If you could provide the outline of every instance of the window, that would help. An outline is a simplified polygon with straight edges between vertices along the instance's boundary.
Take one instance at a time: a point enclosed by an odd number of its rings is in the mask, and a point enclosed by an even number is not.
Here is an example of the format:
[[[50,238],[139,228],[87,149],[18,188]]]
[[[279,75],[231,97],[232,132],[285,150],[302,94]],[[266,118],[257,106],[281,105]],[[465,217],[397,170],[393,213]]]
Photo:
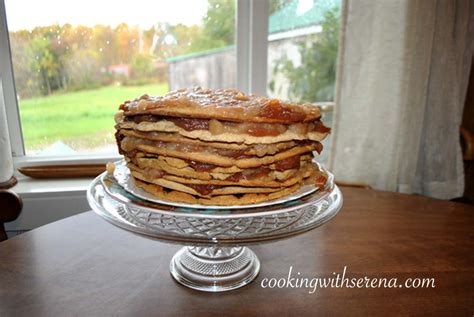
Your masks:
[[[207,78],[206,65],[222,70],[227,61],[221,58],[207,59],[211,51],[223,51],[234,46],[235,28],[235,0],[204,0],[194,1],[180,0],[151,2],[138,0],[131,5],[128,1],[117,1],[113,2],[88,0],[72,2],[53,0],[36,1],[26,0],[5,0],[11,55],[25,154],[29,156],[44,155],[74,155],[80,153],[116,153],[113,131],[113,117],[121,102],[145,94],[164,94],[171,88],[187,85],[199,85],[217,88],[223,83],[235,84],[235,70],[220,72],[221,77]],[[186,70],[190,63],[186,56],[193,56],[192,67],[198,72],[196,77],[187,77]]]
[[[268,61],[267,92],[269,96],[297,101],[320,103],[323,107],[323,119],[328,126],[332,126],[332,103],[334,99],[340,20],[341,0],[319,0],[315,1],[309,0],[292,1],[282,0],[270,0],[268,47]],[[329,151],[323,151],[320,161],[325,162]],[[330,143],[330,136],[322,143],[326,148]]]
[[[77,153],[115,154],[116,150],[113,133],[113,116],[121,102],[144,93],[161,94],[178,87],[198,85],[214,88],[236,87],[248,92],[266,93],[272,97],[298,101],[319,102],[333,101],[339,24],[340,0],[170,0],[153,2],[138,0],[131,5],[123,0],[110,3],[90,0],[74,3],[55,0],[34,1],[30,0],[0,0],[5,3],[9,32],[9,38],[16,89],[5,89],[5,98],[10,97],[13,102],[8,102],[9,119],[14,156],[38,157],[48,159],[53,155],[80,157]],[[14,80],[1,71],[4,87]],[[331,112],[324,113],[324,120],[331,126]],[[0,49],[4,53],[7,41],[0,41]]]

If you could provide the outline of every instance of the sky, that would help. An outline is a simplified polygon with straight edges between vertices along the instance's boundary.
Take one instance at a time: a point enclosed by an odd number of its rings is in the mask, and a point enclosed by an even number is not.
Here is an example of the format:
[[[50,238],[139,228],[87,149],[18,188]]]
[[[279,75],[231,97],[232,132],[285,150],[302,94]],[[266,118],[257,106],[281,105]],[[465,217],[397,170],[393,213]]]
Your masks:
[[[32,29],[37,26],[45,26],[55,24],[61,25],[67,23],[74,25],[79,24],[89,26],[100,24],[115,26],[122,22],[132,25],[137,25],[144,29],[148,29],[158,22],[167,22],[171,24],[183,23],[189,25],[200,23],[207,10],[207,0],[82,0],[6,0],[5,4],[9,31],[16,31],[22,29]]]

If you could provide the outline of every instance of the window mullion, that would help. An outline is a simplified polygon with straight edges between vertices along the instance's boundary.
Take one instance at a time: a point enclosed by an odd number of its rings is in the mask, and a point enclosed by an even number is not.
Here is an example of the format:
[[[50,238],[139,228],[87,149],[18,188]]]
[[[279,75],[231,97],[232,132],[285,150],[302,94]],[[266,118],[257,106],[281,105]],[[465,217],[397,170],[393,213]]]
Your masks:
[[[251,49],[250,54],[251,58],[250,77],[250,92],[261,95],[266,95],[267,79],[267,72],[268,40],[268,29],[269,7],[268,0],[252,0],[251,23]]]
[[[266,95],[267,69],[268,33],[268,11],[269,5],[268,0],[237,0],[237,84],[238,88],[248,93],[255,93],[261,95]]]
[[[251,30],[250,25],[250,19],[251,15],[250,10],[251,6],[250,5],[251,0],[237,0],[237,10],[236,41],[236,50],[237,72],[237,88],[249,94],[250,88],[250,39]]]
[[[3,95],[8,123],[9,133],[12,151],[12,155],[15,157],[20,157],[25,155],[25,153],[18,106],[17,102],[12,63],[6,16],[6,13],[4,0],[0,0],[0,57],[0,77],[3,88]]]

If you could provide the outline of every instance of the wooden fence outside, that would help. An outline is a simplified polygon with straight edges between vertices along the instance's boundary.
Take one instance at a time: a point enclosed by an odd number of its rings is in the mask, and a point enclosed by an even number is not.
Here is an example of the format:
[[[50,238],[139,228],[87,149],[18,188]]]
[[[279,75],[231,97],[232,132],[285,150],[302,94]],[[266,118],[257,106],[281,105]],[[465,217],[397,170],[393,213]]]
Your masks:
[[[171,90],[187,87],[199,86],[203,87],[216,89],[221,88],[231,88],[236,87],[236,56],[235,47],[232,46],[210,52],[209,54],[184,56],[168,60],[168,76],[169,86]]]

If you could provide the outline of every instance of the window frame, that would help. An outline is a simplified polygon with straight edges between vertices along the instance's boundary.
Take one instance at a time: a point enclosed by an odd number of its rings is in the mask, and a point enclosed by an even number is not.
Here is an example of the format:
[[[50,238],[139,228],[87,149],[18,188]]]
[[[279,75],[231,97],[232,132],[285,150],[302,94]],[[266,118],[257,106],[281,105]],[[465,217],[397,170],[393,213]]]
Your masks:
[[[266,95],[267,67],[269,0],[236,0],[237,7],[236,18],[237,87],[245,92]],[[72,156],[40,156],[26,155],[24,143],[15,84],[6,13],[5,0],[0,0],[0,89],[3,88],[3,95],[7,116],[8,130],[11,143],[12,155],[15,167],[38,165],[85,164],[104,163],[111,160],[120,159],[120,155],[84,154],[79,154]]]

